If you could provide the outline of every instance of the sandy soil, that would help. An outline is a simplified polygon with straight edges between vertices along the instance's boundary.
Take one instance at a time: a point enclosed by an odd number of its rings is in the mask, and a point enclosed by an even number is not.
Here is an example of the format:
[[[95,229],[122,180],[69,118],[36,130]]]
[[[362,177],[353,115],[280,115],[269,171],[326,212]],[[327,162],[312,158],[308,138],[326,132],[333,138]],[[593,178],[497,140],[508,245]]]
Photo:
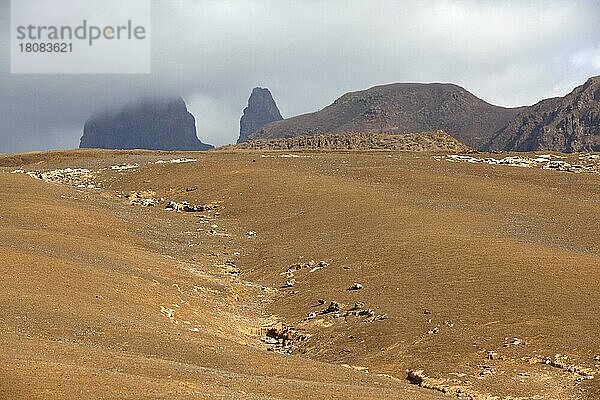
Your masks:
[[[0,162],[2,292],[0,379],[1,398],[439,398],[445,392],[473,399],[600,399],[599,353],[600,247],[600,175],[483,164],[453,163],[429,153],[375,152],[229,152],[189,153],[76,151],[3,156]],[[48,171],[67,168],[88,168],[89,172],[64,172],[42,176],[53,183],[26,176],[25,171]],[[164,211],[169,201],[206,206],[193,212]],[[406,369],[418,371],[420,386],[406,380]],[[144,198],[155,206],[142,207]]]

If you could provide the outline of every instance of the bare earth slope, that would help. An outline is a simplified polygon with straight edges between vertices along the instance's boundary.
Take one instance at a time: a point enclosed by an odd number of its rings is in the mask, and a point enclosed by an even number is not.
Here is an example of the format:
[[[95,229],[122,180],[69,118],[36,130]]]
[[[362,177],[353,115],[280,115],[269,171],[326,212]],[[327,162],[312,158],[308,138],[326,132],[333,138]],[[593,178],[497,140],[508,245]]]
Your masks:
[[[395,152],[221,152],[174,154],[146,152],[97,152],[90,151],[8,156],[0,161],[7,173],[0,173],[2,288],[0,392],[2,398],[396,398],[405,399],[438,398],[444,391],[472,399],[599,399],[600,330],[600,239],[594,233],[600,223],[600,175],[596,173],[567,173],[554,170],[456,161],[441,154]],[[63,180],[80,187],[43,182],[12,170],[45,171],[68,167],[88,168],[90,172],[62,172],[35,176]],[[294,329],[282,330],[267,341],[260,328],[281,320]],[[194,212],[164,211],[169,200],[181,204],[186,199]],[[421,388],[404,379],[408,368]],[[141,207],[142,200],[152,200],[155,206]]]
[[[412,83],[396,83],[345,94],[332,104],[317,112],[302,115],[271,123],[249,136],[249,140],[281,138],[329,133],[352,132],[381,133],[404,133],[443,130],[449,133],[466,145],[475,148],[480,148],[490,140],[496,131],[503,127],[518,113],[519,109],[509,109],[489,104],[459,86],[439,83],[426,84]]]
[[[401,381],[288,355],[268,352],[259,339],[261,326],[270,326],[274,318],[267,318],[264,308],[273,295],[272,289],[248,282],[235,274],[234,249],[242,249],[235,236],[221,236],[228,226],[235,228],[235,219],[219,218],[214,212],[192,214],[163,211],[164,205],[144,208],[114,196],[116,187],[143,189],[158,186],[153,180],[184,173],[180,182],[164,192],[174,199],[181,197],[196,201],[224,200],[203,191],[185,192],[186,181],[200,170],[180,164],[162,164],[119,172],[109,166],[127,162],[144,163],[161,159],[159,155],[148,156],[148,152],[78,152],[21,155],[19,165],[31,163],[32,169],[54,169],[71,165],[96,169],[110,167],[92,178],[72,175],[89,185],[93,181],[108,188],[103,191],[44,182],[19,173],[0,173],[0,234],[1,303],[0,325],[0,399],[94,399],[219,398],[242,399],[351,398],[436,398]],[[219,223],[219,235],[206,234],[212,223]],[[140,186],[129,179],[143,176]],[[212,221],[208,225],[198,224],[199,220]],[[162,157],[167,160],[175,158],[173,154]]]

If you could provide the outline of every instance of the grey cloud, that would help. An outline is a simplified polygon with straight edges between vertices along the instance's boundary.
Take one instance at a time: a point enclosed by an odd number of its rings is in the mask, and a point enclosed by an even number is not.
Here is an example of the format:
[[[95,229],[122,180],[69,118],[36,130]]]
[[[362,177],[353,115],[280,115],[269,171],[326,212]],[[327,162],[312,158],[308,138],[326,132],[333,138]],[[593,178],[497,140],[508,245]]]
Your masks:
[[[491,103],[513,106],[533,103],[545,97],[562,95],[591,76],[600,74],[600,26],[596,23],[600,16],[600,3],[593,1],[410,1],[306,0],[208,1],[154,1],[152,30],[153,58],[152,75],[10,76],[7,56],[0,59],[0,152],[77,147],[82,125],[86,118],[97,109],[117,106],[147,94],[182,94],[196,117],[199,136],[203,141],[219,145],[235,141],[241,113],[252,87],[269,86],[285,117],[320,109],[345,92],[384,83],[408,81],[458,83]],[[0,26],[8,27],[8,1],[0,0]],[[0,38],[0,54],[8,54],[7,27]]]

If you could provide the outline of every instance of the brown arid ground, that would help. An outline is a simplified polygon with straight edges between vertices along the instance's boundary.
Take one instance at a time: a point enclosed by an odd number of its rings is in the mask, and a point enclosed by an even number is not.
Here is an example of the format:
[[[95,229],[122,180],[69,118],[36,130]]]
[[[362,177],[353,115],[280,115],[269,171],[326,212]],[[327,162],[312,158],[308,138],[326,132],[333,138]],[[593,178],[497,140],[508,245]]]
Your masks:
[[[457,397],[468,399],[600,399],[600,209],[600,174],[451,161],[442,153],[297,151],[292,154],[281,152],[220,151],[199,153],[118,152],[90,150],[10,155],[0,157],[0,254],[1,264],[0,399],[142,399],[165,398],[298,399],[429,399]],[[405,378],[410,369],[414,385]]]

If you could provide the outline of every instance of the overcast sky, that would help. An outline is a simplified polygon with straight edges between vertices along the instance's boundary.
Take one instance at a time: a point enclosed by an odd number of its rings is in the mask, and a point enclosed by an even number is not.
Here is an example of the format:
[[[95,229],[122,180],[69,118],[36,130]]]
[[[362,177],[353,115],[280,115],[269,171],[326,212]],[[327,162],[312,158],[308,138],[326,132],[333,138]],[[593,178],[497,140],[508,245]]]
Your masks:
[[[283,0],[229,1],[175,0],[153,1],[152,42],[152,75],[11,75],[9,61],[9,0],[0,1],[0,153],[77,147],[84,122],[94,111],[124,103],[146,94],[182,94],[196,118],[199,138],[204,142],[219,145],[236,141],[239,129],[239,119],[252,88],[259,85],[270,89],[284,117],[319,110],[346,92],[394,82],[453,82],[489,102],[506,106],[528,105],[547,97],[564,95],[593,75],[600,75],[600,2],[595,0],[577,1],[487,1]]]

